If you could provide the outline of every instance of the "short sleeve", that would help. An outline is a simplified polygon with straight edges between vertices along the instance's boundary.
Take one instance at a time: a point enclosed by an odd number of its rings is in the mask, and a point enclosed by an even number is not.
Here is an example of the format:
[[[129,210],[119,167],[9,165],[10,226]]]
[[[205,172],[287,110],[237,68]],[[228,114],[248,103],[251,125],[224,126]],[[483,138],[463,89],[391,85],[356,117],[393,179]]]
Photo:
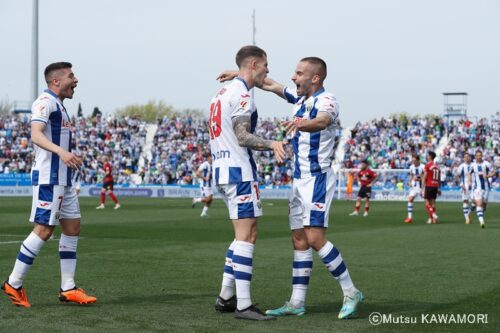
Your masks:
[[[232,110],[231,117],[232,119],[236,117],[242,116],[246,116],[251,117],[252,113],[253,98],[250,92],[246,91],[248,92],[242,92],[235,96],[233,100],[234,106]]]
[[[46,124],[47,124],[50,114],[52,110],[51,106],[52,104],[48,98],[42,98],[35,101],[32,106],[32,110],[31,121],[42,122]]]
[[[487,175],[488,174],[491,172],[492,168],[490,163],[488,162],[486,162],[485,165],[487,170],[486,171]]]
[[[298,97],[295,89],[290,89],[292,88],[285,87],[283,90],[283,94],[285,98],[289,103],[296,104],[300,98]]]
[[[332,119],[332,123],[336,121],[338,119],[339,113],[339,107],[338,103],[335,98],[331,95],[325,94],[325,95],[320,97],[316,103],[315,106],[319,113],[320,112],[324,112],[330,115]]]

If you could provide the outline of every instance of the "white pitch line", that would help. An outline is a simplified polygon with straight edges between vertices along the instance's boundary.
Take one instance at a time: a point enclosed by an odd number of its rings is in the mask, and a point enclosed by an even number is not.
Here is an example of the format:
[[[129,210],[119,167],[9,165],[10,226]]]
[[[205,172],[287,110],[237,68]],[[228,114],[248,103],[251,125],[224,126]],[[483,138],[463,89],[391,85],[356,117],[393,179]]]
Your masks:
[[[1,234],[0,237],[26,237],[26,235],[22,235],[10,234]]]
[[[5,244],[15,244],[22,243],[22,241],[0,241],[0,245]]]

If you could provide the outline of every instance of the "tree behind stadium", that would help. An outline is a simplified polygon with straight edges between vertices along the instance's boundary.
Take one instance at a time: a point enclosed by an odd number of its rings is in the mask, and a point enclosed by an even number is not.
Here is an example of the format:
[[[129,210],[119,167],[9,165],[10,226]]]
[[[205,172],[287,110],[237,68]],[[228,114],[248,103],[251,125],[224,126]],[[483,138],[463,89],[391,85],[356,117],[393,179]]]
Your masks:
[[[127,116],[146,121],[151,123],[156,121],[165,117],[171,117],[180,115],[196,117],[202,117],[203,113],[202,111],[193,109],[187,109],[179,111],[175,109],[171,106],[166,104],[162,101],[156,101],[152,100],[145,104],[135,104],[129,105],[119,109],[117,109],[116,114],[121,117],[125,117]]]

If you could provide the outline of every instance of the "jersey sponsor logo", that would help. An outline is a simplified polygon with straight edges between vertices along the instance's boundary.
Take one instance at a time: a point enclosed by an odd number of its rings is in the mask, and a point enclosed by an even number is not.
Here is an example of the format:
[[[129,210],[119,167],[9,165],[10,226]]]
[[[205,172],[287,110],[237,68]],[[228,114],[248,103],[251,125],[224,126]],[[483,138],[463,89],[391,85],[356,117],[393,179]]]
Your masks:
[[[229,158],[231,157],[231,154],[229,150],[223,150],[212,153],[212,156],[213,160]]]
[[[248,102],[244,100],[241,100],[240,103],[240,107],[243,108],[248,104]]]

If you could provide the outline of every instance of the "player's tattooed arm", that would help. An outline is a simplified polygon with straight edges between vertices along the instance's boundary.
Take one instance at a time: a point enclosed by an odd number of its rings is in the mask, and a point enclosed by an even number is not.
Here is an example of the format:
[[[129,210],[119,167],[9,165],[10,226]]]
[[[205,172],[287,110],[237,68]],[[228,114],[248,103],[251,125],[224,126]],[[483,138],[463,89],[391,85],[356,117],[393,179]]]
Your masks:
[[[284,142],[278,141],[266,140],[250,133],[251,122],[250,117],[244,116],[240,116],[233,119],[233,128],[235,133],[238,140],[238,144],[243,147],[247,147],[256,150],[273,150],[276,160],[280,163],[284,161],[285,155],[284,146],[283,148]]]
[[[238,140],[238,144],[243,147],[245,147],[256,150],[272,150],[271,146],[272,142],[271,140],[266,140],[262,138],[250,133],[251,122],[250,117],[244,116],[240,116],[235,118],[234,118],[232,122],[234,131]]]

